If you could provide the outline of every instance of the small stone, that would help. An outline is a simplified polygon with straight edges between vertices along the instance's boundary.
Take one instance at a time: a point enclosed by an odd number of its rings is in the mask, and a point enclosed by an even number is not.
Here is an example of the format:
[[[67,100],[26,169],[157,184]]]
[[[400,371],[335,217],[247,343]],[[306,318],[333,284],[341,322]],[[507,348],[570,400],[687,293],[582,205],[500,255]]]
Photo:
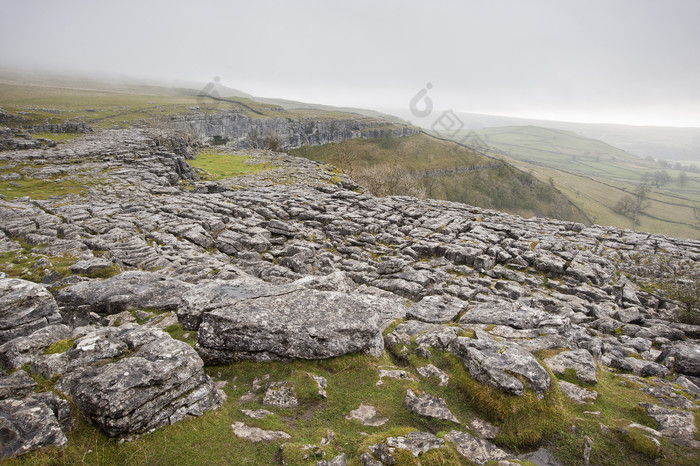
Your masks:
[[[415,381],[416,380],[412,375],[407,372],[403,370],[391,370],[379,369],[379,380],[375,385],[379,386],[383,384],[383,378],[388,378],[400,380],[411,380]]]
[[[596,391],[581,388],[574,384],[564,381],[559,381],[559,386],[563,394],[573,401],[580,404],[596,401],[598,394]]]
[[[417,397],[411,389],[408,389],[403,403],[405,407],[414,413],[420,416],[434,418],[444,420],[448,420],[460,424],[460,421],[451,412],[444,401],[440,398],[425,393]]]
[[[294,390],[295,384],[290,382],[272,382],[267,385],[264,397],[263,398],[263,404],[284,408],[294,407],[299,405],[299,400],[295,397]]]
[[[273,413],[269,411],[264,409],[252,410],[248,410],[242,409],[241,412],[242,412],[247,416],[254,419],[261,419],[268,415],[272,415]]]
[[[418,373],[425,378],[436,377],[440,380],[439,386],[446,386],[449,382],[449,376],[443,371],[432,364],[427,365],[417,369]]]
[[[231,425],[231,426],[235,435],[241,438],[255,443],[264,441],[268,442],[291,438],[291,436],[285,432],[281,431],[269,431],[254,427],[250,427],[240,422],[237,422]]]
[[[377,415],[376,410],[373,406],[365,405],[361,403],[359,408],[350,412],[348,416],[345,417],[345,419],[350,420],[356,420],[360,421],[363,425],[377,427],[385,424],[388,420],[388,418],[382,417]]]

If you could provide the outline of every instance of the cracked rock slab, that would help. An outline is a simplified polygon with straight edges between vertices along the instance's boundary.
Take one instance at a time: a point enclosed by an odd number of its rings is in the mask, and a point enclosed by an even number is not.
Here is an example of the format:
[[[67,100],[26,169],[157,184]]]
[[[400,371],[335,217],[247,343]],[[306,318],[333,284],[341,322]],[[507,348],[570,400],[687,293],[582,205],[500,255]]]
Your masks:
[[[247,426],[241,422],[237,422],[231,425],[234,434],[238,437],[255,443],[264,441],[267,442],[291,438],[291,436],[285,432],[281,431],[271,431],[260,429],[261,428]]]
[[[420,416],[444,420],[451,421],[460,424],[460,421],[451,412],[444,400],[429,394],[425,393],[417,396],[411,389],[408,389],[403,403],[406,408],[412,412]]]
[[[477,464],[485,464],[490,461],[499,461],[514,457],[486,440],[477,438],[468,433],[456,431],[450,431],[445,437],[446,441],[455,443],[458,453],[467,458],[471,461]]]
[[[182,294],[193,286],[180,280],[150,272],[128,271],[104,280],[97,280],[82,282],[60,290],[56,296],[57,301],[62,308],[62,312],[79,313],[95,312],[102,315],[118,313],[125,310],[144,309],[173,310],[179,305]]]
[[[207,364],[228,364],[233,361],[244,360],[263,361],[293,359],[323,359],[358,352],[379,356],[383,353],[383,342],[380,325],[380,310],[365,304],[349,295],[337,292],[325,292],[304,289],[296,290],[280,296],[268,296],[240,301],[204,314],[198,332],[198,341],[195,348]]]
[[[407,319],[413,319],[428,323],[446,323],[452,321],[460,313],[467,303],[460,299],[444,296],[426,296],[417,303],[411,306],[406,313]]]

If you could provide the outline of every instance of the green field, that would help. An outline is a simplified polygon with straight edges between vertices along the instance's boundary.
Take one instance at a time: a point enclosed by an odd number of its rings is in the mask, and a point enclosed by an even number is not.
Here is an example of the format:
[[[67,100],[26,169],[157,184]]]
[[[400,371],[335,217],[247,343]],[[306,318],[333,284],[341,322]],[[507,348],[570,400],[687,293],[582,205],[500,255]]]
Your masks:
[[[646,175],[650,181],[650,206],[642,212],[636,230],[700,239],[700,219],[696,217],[696,208],[700,208],[700,174],[685,172],[669,168],[662,168],[653,161],[642,159],[600,141],[581,136],[573,132],[532,126],[490,128],[473,131],[492,149],[488,153],[504,160],[548,183],[552,184],[582,210],[595,223],[612,225],[622,228],[632,228],[632,219],[616,211],[616,204],[634,191]],[[667,181],[655,180],[666,175]],[[680,176],[686,176],[685,181],[681,181]],[[458,141],[464,134],[455,137]]]

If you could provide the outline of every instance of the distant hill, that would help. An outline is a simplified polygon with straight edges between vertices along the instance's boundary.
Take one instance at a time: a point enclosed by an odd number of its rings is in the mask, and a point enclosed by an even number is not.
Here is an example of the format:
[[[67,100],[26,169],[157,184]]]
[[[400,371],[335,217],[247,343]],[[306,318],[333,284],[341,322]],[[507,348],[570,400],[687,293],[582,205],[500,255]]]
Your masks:
[[[700,162],[700,128],[685,128],[650,126],[635,126],[612,124],[596,124],[524,119],[499,116],[459,113],[458,115],[465,125],[465,129],[478,129],[509,126],[535,126],[572,131],[586,137],[597,139],[642,158],[651,157],[664,160],[694,162]]]
[[[661,167],[658,163],[640,158],[600,140],[589,138],[572,131],[534,126],[503,126],[499,127],[471,130],[464,130],[454,137],[458,141],[468,136],[483,141],[483,148],[487,154],[498,157],[535,176],[541,181],[549,183],[563,193],[595,223],[614,225],[621,228],[632,228],[633,222],[631,218],[620,211],[619,205],[629,199],[644,180],[650,185],[649,204],[640,217],[637,228],[642,231],[700,239],[700,175],[697,171],[679,170],[674,166]]]
[[[658,160],[693,162],[700,164],[700,128],[694,127],[683,128],[655,126],[639,126],[612,124],[581,123],[549,120],[529,119],[504,116],[457,112],[456,114],[463,124],[463,130],[470,130],[499,127],[518,126],[537,126],[575,132],[582,136],[600,140],[642,158],[651,157]],[[419,123],[407,109],[398,109],[391,112],[427,129],[433,124],[434,120],[428,119]]]

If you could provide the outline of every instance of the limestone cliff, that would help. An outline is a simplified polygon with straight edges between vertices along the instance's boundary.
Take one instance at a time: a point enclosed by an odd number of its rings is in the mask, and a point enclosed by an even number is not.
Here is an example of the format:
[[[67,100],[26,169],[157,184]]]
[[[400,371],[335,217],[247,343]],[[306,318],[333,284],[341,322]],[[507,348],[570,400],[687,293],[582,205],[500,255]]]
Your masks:
[[[223,111],[215,113],[199,113],[177,116],[174,121],[175,125],[181,129],[189,128],[199,138],[212,138],[217,137],[235,142],[238,148],[270,148],[280,150],[294,148],[304,145],[320,145],[358,138],[376,138],[388,134],[398,137],[416,134],[421,130],[414,127],[403,125],[389,125],[384,121],[358,115],[354,118],[320,118],[316,117],[298,118],[253,118],[239,112],[231,111]]]

